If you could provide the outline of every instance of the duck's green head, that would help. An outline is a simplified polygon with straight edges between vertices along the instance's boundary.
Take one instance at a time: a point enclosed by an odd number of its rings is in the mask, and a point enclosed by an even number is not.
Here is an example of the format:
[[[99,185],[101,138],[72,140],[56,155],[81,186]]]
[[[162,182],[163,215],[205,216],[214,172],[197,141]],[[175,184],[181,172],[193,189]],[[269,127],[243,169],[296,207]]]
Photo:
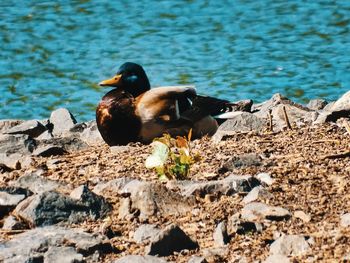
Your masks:
[[[115,76],[109,79],[103,81],[98,84],[101,86],[109,86],[114,87],[125,90],[131,94],[135,97],[149,90],[150,88],[150,84],[147,76],[143,68],[139,65],[135,63],[130,62],[126,62],[120,67]]]

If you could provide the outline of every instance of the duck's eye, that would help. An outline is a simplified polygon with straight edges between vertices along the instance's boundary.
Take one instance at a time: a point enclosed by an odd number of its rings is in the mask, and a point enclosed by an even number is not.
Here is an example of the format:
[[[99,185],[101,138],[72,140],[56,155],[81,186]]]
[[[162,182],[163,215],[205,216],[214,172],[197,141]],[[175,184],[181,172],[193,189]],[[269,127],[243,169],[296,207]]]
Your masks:
[[[132,76],[127,77],[127,80],[130,82],[134,82],[139,78],[135,75],[130,75]]]

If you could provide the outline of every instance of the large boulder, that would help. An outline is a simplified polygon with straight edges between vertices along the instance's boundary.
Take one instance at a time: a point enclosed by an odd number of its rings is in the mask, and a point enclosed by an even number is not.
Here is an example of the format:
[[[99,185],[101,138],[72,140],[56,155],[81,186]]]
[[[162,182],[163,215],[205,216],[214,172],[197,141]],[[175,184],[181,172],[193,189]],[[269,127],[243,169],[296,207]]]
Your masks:
[[[146,221],[149,217],[159,213],[165,216],[176,215],[180,215],[191,211],[195,203],[193,198],[189,197],[185,197],[164,187],[163,185],[155,183],[143,182],[137,180],[133,180],[124,186],[122,190],[120,191],[121,195],[125,197],[122,201],[119,211],[119,217],[122,218],[129,219],[137,215],[141,221]]]
[[[196,196],[203,197],[208,194],[222,195],[226,195],[230,196],[239,193],[245,193],[250,191],[254,187],[260,185],[260,183],[258,180],[251,176],[246,175],[246,176],[231,175],[223,179],[212,181],[186,181],[178,185],[183,196]]]
[[[187,234],[183,232],[181,228],[174,224],[167,227],[163,230],[158,233],[151,241],[148,247],[146,247],[146,254],[151,255],[168,256],[172,254],[173,252],[177,252],[186,249],[191,250],[195,249],[199,247],[197,242],[193,241]]]
[[[253,222],[265,220],[265,219],[270,220],[278,221],[286,219],[288,219],[291,217],[291,213],[287,210],[281,207],[277,207],[264,204],[265,203],[256,202],[253,202],[246,204],[243,208],[241,213],[242,219]]]
[[[11,194],[4,191],[0,191],[0,218],[9,211],[17,206],[25,197],[25,195],[23,194]]]
[[[29,190],[34,193],[42,193],[44,192],[57,190],[64,189],[69,189],[68,185],[61,182],[49,179],[42,176],[41,177],[41,173],[44,171],[39,170],[38,171],[31,173],[26,174],[18,178],[17,181],[13,182],[12,185],[19,188],[24,188]]]
[[[214,135],[212,139],[215,142],[219,142],[230,136],[237,132],[260,131],[267,127],[267,123],[265,119],[248,112],[231,112],[227,120],[222,123],[219,127],[217,131]]]
[[[21,120],[7,119],[2,119],[4,120],[0,120],[0,133],[4,133],[5,132],[11,128],[22,123],[23,122],[25,121]]]
[[[81,259],[80,253],[86,256],[92,255],[96,252],[103,253],[112,249],[108,239],[104,236],[95,234],[90,234],[78,229],[70,229],[62,227],[52,226],[42,227],[27,231],[24,233],[16,235],[13,239],[5,242],[0,242],[0,261],[9,262],[44,262],[44,257],[47,259],[52,259],[56,258],[60,255],[62,255],[61,259],[63,260],[63,251],[66,251],[68,257],[73,257],[77,259]],[[59,262],[57,261],[45,261],[46,262]]]
[[[14,212],[15,215],[23,220],[31,226],[43,226],[55,224],[59,222],[66,221],[73,223],[79,223],[87,218],[96,219],[106,216],[110,209],[110,205],[101,197],[97,196],[93,193],[84,188],[79,187],[74,191],[72,192],[71,197],[53,191],[45,192],[31,196],[18,204]]]
[[[273,242],[270,247],[270,255],[274,255],[293,256],[299,256],[304,254],[310,250],[310,246],[308,242],[306,240],[304,236],[298,235],[282,235],[282,236]]]
[[[52,133],[54,136],[58,136],[63,134],[65,132],[69,131],[77,122],[76,120],[70,111],[64,108],[60,108],[52,112],[49,121],[53,126],[52,129]]]
[[[46,130],[46,127],[40,122],[36,120],[30,120],[23,122],[5,131],[5,133],[10,134],[25,134],[31,137],[32,138],[38,137],[41,134]]]
[[[271,99],[262,103],[258,105],[254,105],[254,113],[257,117],[269,119],[271,114],[272,119],[273,131],[279,131],[284,129],[287,127],[287,123],[285,115],[287,115],[288,120],[291,125],[301,126],[307,123],[311,123],[315,120],[316,116],[314,111],[300,104],[296,103],[278,93],[273,95]]]
[[[346,93],[336,101],[323,109],[325,110],[320,114],[315,122],[316,123],[332,122],[336,122],[339,118],[345,117],[346,118],[350,118],[350,90]]]
[[[100,145],[105,143],[97,127],[96,121],[93,120],[93,121],[86,122],[83,130],[81,131],[80,132],[80,139],[89,145]]]

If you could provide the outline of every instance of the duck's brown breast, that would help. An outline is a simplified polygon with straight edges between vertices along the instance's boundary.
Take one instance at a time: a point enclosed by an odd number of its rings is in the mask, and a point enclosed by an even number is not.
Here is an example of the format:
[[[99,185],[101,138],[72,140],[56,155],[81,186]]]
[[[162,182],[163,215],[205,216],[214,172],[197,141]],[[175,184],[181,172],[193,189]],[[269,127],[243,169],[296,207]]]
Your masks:
[[[135,111],[134,98],[128,93],[123,91],[119,91],[115,89],[107,93],[100,102],[96,110],[96,119],[97,125],[102,137],[108,145],[124,145],[130,142],[137,141],[138,135],[141,128],[141,123],[140,118],[136,115]]]

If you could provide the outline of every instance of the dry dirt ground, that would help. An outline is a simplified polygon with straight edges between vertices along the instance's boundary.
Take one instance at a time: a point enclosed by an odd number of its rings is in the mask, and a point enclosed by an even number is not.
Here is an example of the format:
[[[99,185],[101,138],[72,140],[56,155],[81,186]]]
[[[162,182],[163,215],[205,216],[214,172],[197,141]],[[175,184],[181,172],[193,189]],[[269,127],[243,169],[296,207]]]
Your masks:
[[[288,220],[266,223],[261,233],[234,234],[228,246],[228,253],[222,257],[218,256],[211,259],[215,262],[237,262],[243,257],[247,262],[262,261],[268,256],[270,245],[277,233],[305,235],[314,239],[311,251],[301,257],[292,258],[296,262],[341,262],[344,256],[350,254],[350,228],[341,228],[340,223],[340,215],[350,212],[350,134],[343,128],[329,124],[321,126],[300,128],[276,133],[237,133],[218,143],[213,143],[208,137],[192,142],[193,151],[200,154],[201,160],[192,166],[190,180],[214,180],[226,177],[231,174],[244,175],[255,175],[260,172],[268,172],[276,181],[266,189],[272,194],[271,198],[259,201],[288,209],[291,213],[300,210],[312,217],[310,223],[293,216]],[[99,182],[122,177],[136,178],[160,183],[155,172],[146,169],[144,163],[152,148],[139,144],[131,144],[117,153],[106,146],[93,147],[87,150],[52,158],[36,158],[32,170],[43,169],[43,175],[49,178],[66,182],[75,186],[88,183],[90,189]],[[240,211],[243,206],[241,202],[244,196],[235,195],[233,196],[216,196],[208,198],[197,198],[193,212],[181,217],[162,217],[162,215],[149,219],[149,223],[155,224],[162,228],[171,223],[176,223],[190,236],[198,241],[201,250],[193,251],[183,251],[166,258],[166,260],[176,262],[187,262],[192,255],[202,255],[203,249],[213,247],[213,231],[219,222]],[[108,201],[113,204],[114,209],[111,215],[111,228],[117,235],[110,240],[119,252],[105,255],[104,263],[128,254],[144,254],[144,246],[134,243],[132,234],[140,223],[136,219],[132,221],[122,221],[118,219],[118,208],[120,197],[106,194]],[[258,153],[263,159],[262,165],[257,167],[242,168],[223,173],[220,169],[227,159],[243,153]],[[103,221],[87,221],[77,226],[91,232],[99,231]],[[2,174],[4,184],[19,177],[26,171],[21,170]],[[0,238],[10,238],[17,233],[2,232]],[[58,160],[55,165],[50,165],[52,159]]]

